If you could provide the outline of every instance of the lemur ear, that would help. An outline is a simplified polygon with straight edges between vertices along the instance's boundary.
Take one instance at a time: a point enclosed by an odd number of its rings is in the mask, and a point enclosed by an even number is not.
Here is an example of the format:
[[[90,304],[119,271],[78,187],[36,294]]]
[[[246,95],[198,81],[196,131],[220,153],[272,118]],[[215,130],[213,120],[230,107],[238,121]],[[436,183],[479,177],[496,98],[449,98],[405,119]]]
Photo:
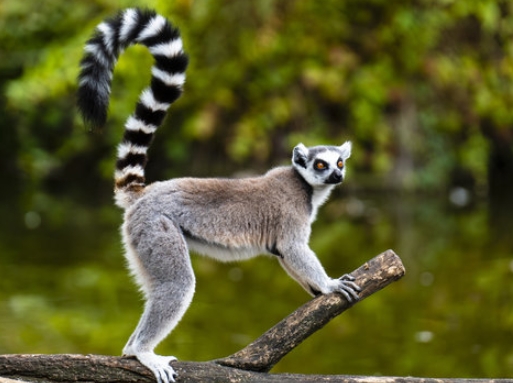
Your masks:
[[[346,159],[350,157],[351,155],[351,151],[352,145],[350,141],[347,141],[339,147],[339,149],[342,153],[342,158]]]
[[[306,147],[301,143],[294,148],[293,153],[292,159],[293,163],[305,168],[307,167],[308,148]]]

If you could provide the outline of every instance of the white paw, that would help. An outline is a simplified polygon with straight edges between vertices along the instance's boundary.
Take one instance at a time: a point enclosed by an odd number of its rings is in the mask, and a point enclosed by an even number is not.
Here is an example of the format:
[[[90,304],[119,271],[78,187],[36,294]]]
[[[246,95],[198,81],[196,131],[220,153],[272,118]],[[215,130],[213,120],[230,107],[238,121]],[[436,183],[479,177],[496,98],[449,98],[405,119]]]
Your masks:
[[[135,355],[139,362],[145,366],[152,371],[155,376],[158,383],[165,383],[174,382],[177,375],[174,370],[169,363],[172,361],[176,360],[176,358],[172,356],[165,356],[157,355],[152,352],[146,352],[142,353],[138,353]]]
[[[332,291],[336,291],[340,293],[351,303],[360,299],[358,293],[362,290],[357,284],[353,282],[355,278],[347,274],[346,274],[339,278],[340,279],[335,279],[331,280],[330,286]]]

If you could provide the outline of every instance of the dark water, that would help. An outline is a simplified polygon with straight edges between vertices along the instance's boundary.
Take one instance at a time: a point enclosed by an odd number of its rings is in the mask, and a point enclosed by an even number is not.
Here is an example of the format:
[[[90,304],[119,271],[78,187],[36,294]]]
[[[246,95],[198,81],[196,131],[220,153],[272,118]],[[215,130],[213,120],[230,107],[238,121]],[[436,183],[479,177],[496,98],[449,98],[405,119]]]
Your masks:
[[[404,278],[355,306],[308,339],[275,367],[275,372],[443,377],[513,377],[513,242],[511,232],[513,218],[502,219],[499,226],[492,225],[486,202],[476,202],[471,207],[457,208],[443,196],[375,195],[335,198],[323,208],[313,229],[312,246],[330,274],[336,276],[349,272],[388,248],[393,248],[401,257],[408,273]],[[110,207],[98,210],[69,208],[56,212],[20,212],[3,206],[0,237],[0,353],[93,353],[118,355],[139,318],[142,302],[125,269],[118,236],[119,212]],[[157,349],[159,353],[174,355],[183,360],[207,360],[228,355],[244,346],[309,299],[306,293],[282,271],[274,259],[262,257],[239,264],[223,264],[193,255],[197,279],[196,295],[189,311],[173,333]]]

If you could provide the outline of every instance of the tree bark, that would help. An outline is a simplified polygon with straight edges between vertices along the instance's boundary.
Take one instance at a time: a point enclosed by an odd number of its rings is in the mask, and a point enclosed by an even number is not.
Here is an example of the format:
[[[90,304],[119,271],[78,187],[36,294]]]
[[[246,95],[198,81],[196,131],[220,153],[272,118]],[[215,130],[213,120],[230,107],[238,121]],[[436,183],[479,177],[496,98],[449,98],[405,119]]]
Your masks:
[[[298,309],[245,348],[226,358],[208,362],[172,362],[177,373],[179,382],[331,382],[358,383],[464,383],[513,382],[507,379],[435,379],[413,378],[376,377],[329,375],[272,374],[266,373],[284,356],[310,335],[321,328],[336,316],[352,306],[339,294],[334,293],[317,297]],[[155,382],[153,374],[134,358],[92,355],[0,355],[0,383],[13,383],[13,379],[20,381],[48,383],[75,382],[116,383]],[[389,250],[369,261],[351,274],[362,289],[359,302],[404,275],[404,268],[398,256],[393,251]]]

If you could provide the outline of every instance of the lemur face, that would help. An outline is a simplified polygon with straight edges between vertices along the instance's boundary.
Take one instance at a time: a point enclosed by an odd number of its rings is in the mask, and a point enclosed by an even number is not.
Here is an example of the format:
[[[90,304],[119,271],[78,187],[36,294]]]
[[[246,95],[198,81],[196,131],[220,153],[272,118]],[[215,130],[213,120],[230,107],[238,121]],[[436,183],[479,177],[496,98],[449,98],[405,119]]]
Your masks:
[[[333,185],[341,183],[344,179],[345,175],[345,161],[350,157],[351,151],[351,143],[348,141],[340,146],[317,146],[308,148],[301,144],[297,145],[293,151],[293,165],[305,180],[312,186]]]

